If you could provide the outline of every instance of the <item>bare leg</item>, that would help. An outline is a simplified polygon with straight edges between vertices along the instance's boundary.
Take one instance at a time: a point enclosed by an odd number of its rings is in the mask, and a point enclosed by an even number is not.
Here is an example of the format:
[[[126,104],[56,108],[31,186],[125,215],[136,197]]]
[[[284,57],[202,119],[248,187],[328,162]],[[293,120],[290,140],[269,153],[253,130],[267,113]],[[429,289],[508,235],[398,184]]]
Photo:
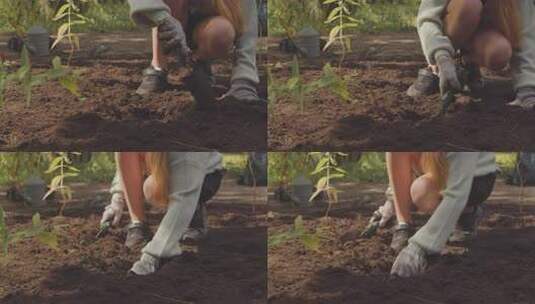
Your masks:
[[[145,219],[143,204],[143,192],[144,170],[144,161],[143,154],[139,152],[116,152],[116,161],[121,179],[122,185],[131,219],[133,222],[138,221],[143,222]]]
[[[430,214],[434,212],[434,211],[440,203],[442,197],[436,183],[430,176],[426,174],[419,177],[412,183],[411,189],[411,193],[412,201],[416,206],[419,212]]]
[[[455,48],[460,49],[464,49],[470,47],[470,42],[478,29],[481,21],[481,15],[483,11],[483,5],[481,0],[451,0],[447,7],[447,11],[444,20],[445,26],[444,26],[446,35],[450,38]]]
[[[152,60],[151,65],[155,68],[163,70],[166,70],[168,64],[167,59],[162,53],[159,40],[158,37],[158,32],[157,28],[153,28],[152,31],[152,52],[153,56]]]
[[[410,223],[412,222],[411,213],[411,206],[412,204],[410,191],[413,179],[413,171],[415,160],[419,155],[419,153],[407,152],[389,152],[386,156],[387,166],[390,182],[394,195],[394,205],[398,222]]]

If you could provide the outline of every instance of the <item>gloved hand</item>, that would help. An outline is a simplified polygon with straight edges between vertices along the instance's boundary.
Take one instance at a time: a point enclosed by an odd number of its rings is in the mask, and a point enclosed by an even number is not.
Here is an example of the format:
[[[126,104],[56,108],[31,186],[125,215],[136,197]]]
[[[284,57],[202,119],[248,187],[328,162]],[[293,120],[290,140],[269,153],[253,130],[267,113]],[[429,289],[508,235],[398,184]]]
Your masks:
[[[512,106],[520,107],[526,110],[534,110],[535,108],[535,87],[525,87],[527,88],[522,88],[518,91],[517,96],[517,98],[512,102],[508,104]]]
[[[379,207],[378,212],[380,213],[381,217],[379,223],[379,227],[382,228],[386,227],[386,226],[391,220],[395,215],[395,209],[392,200],[387,200],[383,206]]]
[[[220,101],[227,101],[231,100],[244,102],[255,103],[266,103],[266,101],[259,97],[255,85],[251,81],[245,80],[235,80],[232,84],[230,90],[225,94],[217,99]]]
[[[121,193],[114,193],[111,199],[111,203],[107,206],[106,206],[100,222],[101,225],[107,222],[111,222],[113,227],[119,223],[123,213],[124,208],[126,204],[124,197]]]
[[[362,237],[366,238],[370,238],[375,235],[378,229],[386,227],[395,214],[393,202],[389,199],[387,199],[384,205],[380,206],[373,214],[369,221],[368,225],[360,235]]]
[[[456,93],[462,91],[462,86],[459,80],[455,63],[453,58],[448,52],[444,51],[439,51],[436,56],[436,60],[438,67],[440,82],[439,81],[441,95],[443,96],[447,93],[452,91]]]
[[[161,43],[162,43],[164,54],[170,54],[174,52],[177,52],[179,63],[184,66],[189,61],[191,54],[191,50],[188,45],[186,35],[182,26],[180,22],[168,13],[165,13],[165,17],[158,21],[158,36]]]
[[[160,259],[155,257],[148,254],[143,253],[140,259],[136,262],[134,264],[130,270],[133,274],[138,275],[148,275],[153,273],[157,271],[160,267]]]
[[[427,266],[427,260],[425,252],[417,245],[409,243],[409,245],[402,250],[398,255],[392,267],[391,271],[391,275],[396,275],[400,277],[410,277],[421,274],[424,272]]]

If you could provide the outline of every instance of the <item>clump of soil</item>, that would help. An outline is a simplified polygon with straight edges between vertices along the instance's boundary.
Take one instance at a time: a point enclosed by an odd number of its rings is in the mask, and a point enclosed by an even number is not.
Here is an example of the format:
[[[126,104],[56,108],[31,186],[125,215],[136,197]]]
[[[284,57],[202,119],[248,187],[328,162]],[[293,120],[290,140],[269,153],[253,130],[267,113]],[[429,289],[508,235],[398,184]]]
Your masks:
[[[73,62],[73,67],[80,70],[79,85],[85,100],[80,100],[69,93],[57,83],[51,83],[34,89],[32,103],[29,109],[24,103],[25,98],[19,88],[7,88],[5,106],[0,113],[0,149],[5,150],[113,150],[136,150],[159,149],[186,151],[211,149],[226,150],[261,150],[266,148],[266,131],[267,117],[265,105],[233,102],[218,102],[214,109],[207,111],[195,111],[194,100],[182,82],[182,74],[172,73],[170,77],[171,87],[168,91],[144,97],[134,94],[141,81],[142,71],[148,65],[146,55],[131,54],[96,60],[80,58]],[[219,85],[228,87],[232,65],[228,62],[219,62],[213,68]],[[258,90],[263,97],[267,95],[265,80],[263,76],[263,81]]]
[[[488,206],[487,215],[480,228],[480,232],[475,241],[467,247],[449,245],[446,255],[431,260],[427,274],[409,279],[391,278],[389,273],[396,256],[390,249],[391,232],[383,230],[371,239],[354,239],[345,243],[340,240],[349,231],[364,229],[374,206],[360,206],[351,211],[333,212],[334,217],[323,219],[309,215],[305,216],[305,227],[311,231],[319,230],[322,237],[321,252],[308,252],[300,241],[292,241],[269,249],[268,267],[269,271],[268,292],[269,303],[452,303],[531,303],[535,301],[535,292],[533,288],[535,259],[535,208],[523,206],[507,201],[497,201]],[[293,216],[276,217],[270,224],[269,235],[289,230]]]
[[[129,250],[123,246],[125,234],[123,230],[117,228],[103,238],[96,239],[100,218],[96,215],[81,217],[57,217],[45,219],[45,225],[56,229],[60,239],[60,251],[54,251],[32,240],[22,241],[10,247],[10,257],[4,262],[0,276],[0,302],[5,303],[181,303],[264,303],[266,296],[266,250],[267,230],[261,218],[263,210],[259,207],[253,212],[252,206],[238,205],[219,205],[209,204],[210,231],[207,238],[196,245],[185,246],[184,254],[167,262],[156,274],[144,277],[127,277],[126,273],[140,255],[139,250]],[[154,231],[161,219],[162,213],[149,214],[149,223]],[[13,229],[28,227],[27,220],[24,224],[15,224]],[[230,220],[240,217],[240,221]]]
[[[416,78],[418,70],[425,66],[425,62],[398,62],[395,57],[384,61],[361,60],[350,56],[346,61],[340,73],[349,79],[348,85],[353,99],[351,103],[344,102],[325,89],[306,97],[305,111],[301,111],[297,103],[288,98],[283,98],[274,104],[269,119],[269,147],[273,150],[331,151],[336,150],[373,150],[404,151],[409,150],[518,150],[534,148],[533,135],[535,131],[535,113],[505,105],[514,98],[511,91],[503,91],[504,86],[493,85],[487,86],[480,102],[460,103],[450,109],[449,113],[444,116],[439,115],[442,106],[438,94],[426,98],[412,99],[406,95],[406,91]],[[304,62],[301,70],[304,82],[313,81],[320,78],[322,64]],[[275,79],[283,81],[289,77],[288,67],[273,70]]]

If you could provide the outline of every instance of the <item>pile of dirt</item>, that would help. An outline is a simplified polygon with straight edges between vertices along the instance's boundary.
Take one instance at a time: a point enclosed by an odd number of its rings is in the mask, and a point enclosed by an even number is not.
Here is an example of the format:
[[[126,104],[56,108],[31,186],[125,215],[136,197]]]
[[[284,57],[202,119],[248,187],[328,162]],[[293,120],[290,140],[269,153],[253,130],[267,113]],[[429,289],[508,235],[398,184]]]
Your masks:
[[[299,106],[289,98],[283,98],[274,104],[268,123],[269,147],[273,150],[331,151],[336,150],[358,151],[371,150],[405,151],[409,149],[424,150],[524,150],[534,148],[533,135],[535,131],[535,113],[507,106],[507,102],[514,98],[499,86],[491,85],[485,88],[482,101],[456,105],[444,116],[440,116],[441,104],[438,94],[426,98],[412,99],[406,95],[406,91],[416,78],[418,70],[424,66],[425,62],[400,62],[393,58],[387,59],[395,61],[360,61],[350,57],[345,63],[340,73],[348,78],[348,84],[352,99],[351,103],[344,102],[325,89],[306,98],[305,110],[301,111]],[[321,72],[321,63],[303,63],[302,76],[305,82],[319,79]],[[283,68],[274,69],[274,78],[283,81],[289,77],[288,64],[282,64]]]
[[[195,246],[187,246],[183,255],[169,261],[155,274],[144,277],[126,277],[127,271],[140,256],[139,250],[128,250],[123,244],[125,235],[123,230],[115,229],[103,239],[96,239],[99,217],[95,215],[83,218],[56,217],[47,219],[45,224],[56,229],[60,239],[60,250],[54,251],[32,240],[22,241],[10,247],[10,257],[3,266],[0,275],[0,302],[12,304],[17,303],[186,303],[264,303],[266,296],[266,250],[267,231],[261,217],[264,208],[258,208],[253,212],[250,206],[217,205],[211,204],[209,208],[210,231],[207,238]],[[154,231],[161,219],[162,213],[150,213],[148,221]],[[13,229],[29,227],[23,223],[15,224]]]
[[[24,101],[25,97],[19,88],[13,87],[7,89],[5,106],[0,113],[0,150],[122,150],[127,149],[134,150],[161,149],[183,151],[214,149],[225,150],[262,150],[266,148],[266,138],[267,110],[265,105],[233,102],[218,102],[215,108],[209,111],[195,111],[193,98],[182,82],[182,75],[174,73],[170,77],[171,87],[168,91],[146,97],[142,97],[135,94],[136,87],[141,83],[142,71],[147,66],[147,59],[143,54],[117,56],[109,56],[105,59],[88,59],[80,58],[73,62],[72,67],[80,71],[79,84],[84,100],[80,100],[56,83],[34,88],[31,106],[27,107]],[[213,66],[218,84],[228,87],[232,67],[230,62],[219,62]],[[264,76],[259,87],[259,93],[264,97],[268,94]]]
[[[477,238],[469,247],[449,246],[446,255],[431,260],[428,272],[422,276],[406,279],[392,278],[389,274],[395,255],[389,247],[392,233],[383,230],[371,239],[354,239],[344,243],[340,239],[355,229],[361,232],[374,208],[362,208],[340,214],[334,211],[334,217],[326,219],[305,216],[305,227],[311,231],[321,231],[322,242],[320,252],[307,251],[301,242],[295,240],[269,249],[268,267],[269,271],[268,292],[269,303],[452,303],[534,303],[535,293],[533,288],[535,257],[535,208],[521,206],[502,201],[488,205],[487,214]],[[290,228],[292,217],[286,216],[274,219],[270,224],[269,235],[286,231]]]

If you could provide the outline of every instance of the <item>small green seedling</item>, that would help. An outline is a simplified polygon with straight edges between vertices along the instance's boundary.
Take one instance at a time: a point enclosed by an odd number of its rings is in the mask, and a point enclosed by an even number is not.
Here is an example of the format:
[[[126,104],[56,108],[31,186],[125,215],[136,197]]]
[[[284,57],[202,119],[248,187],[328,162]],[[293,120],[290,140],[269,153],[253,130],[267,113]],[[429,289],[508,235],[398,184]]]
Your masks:
[[[342,100],[349,102],[351,101],[351,95],[348,89],[347,82],[345,78],[338,76],[335,70],[330,64],[326,64],[323,68],[320,78],[314,81],[305,81],[302,76],[299,61],[297,56],[294,56],[291,66],[291,74],[288,80],[284,83],[277,83],[273,77],[271,71],[269,71],[268,77],[270,85],[269,97],[272,104],[280,97],[290,97],[298,102],[301,111],[304,111],[306,101],[309,96],[322,89],[327,89]]]
[[[49,81],[57,80],[63,87],[67,89],[70,93],[83,100],[83,98],[79,90],[77,82],[77,75],[69,69],[61,64],[61,60],[59,57],[55,57],[52,61],[52,68],[42,73],[38,74],[33,73],[30,56],[27,48],[23,47],[21,54],[21,63],[19,68],[16,72],[9,74],[4,64],[0,62],[0,106],[2,106],[4,102],[4,92],[8,82],[13,82],[17,83],[21,86],[25,96],[25,101],[28,108],[31,104],[33,87],[42,85]]]
[[[328,201],[328,208],[324,217],[328,217],[328,216],[333,204],[338,203],[338,193],[340,192],[333,184],[333,180],[344,178],[348,173],[338,165],[337,157],[344,157],[348,155],[340,152],[311,152],[310,156],[319,156],[319,159],[315,169],[311,174],[312,175],[320,176],[320,177],[316,184],[316,191],[312,195],[309,200],[311,202],[322,193],[326,194]]]
[[[56,234],[45,229],[41,221],[39,213],[36,213],[32,218],[32,227],[28,229],[18,231],[13,233],[9,233],[5,221],[5,215],[4,211],[2,207],[0,207],[0,247],[4,256],[8,254],[9,245],[16,242],[26,239],[33,238],[53,249],[58,250],[58,240]]]
[[[305,229],[303,219],[301,215],[295,218],[293,227],[289,231],[278,234],[272,235],[268,238],[268,247],[274,247],[286,242],[296,239],[300,241],[307,250],[318,252],[320,249],[321,238],[318,232],[310,233]]]

